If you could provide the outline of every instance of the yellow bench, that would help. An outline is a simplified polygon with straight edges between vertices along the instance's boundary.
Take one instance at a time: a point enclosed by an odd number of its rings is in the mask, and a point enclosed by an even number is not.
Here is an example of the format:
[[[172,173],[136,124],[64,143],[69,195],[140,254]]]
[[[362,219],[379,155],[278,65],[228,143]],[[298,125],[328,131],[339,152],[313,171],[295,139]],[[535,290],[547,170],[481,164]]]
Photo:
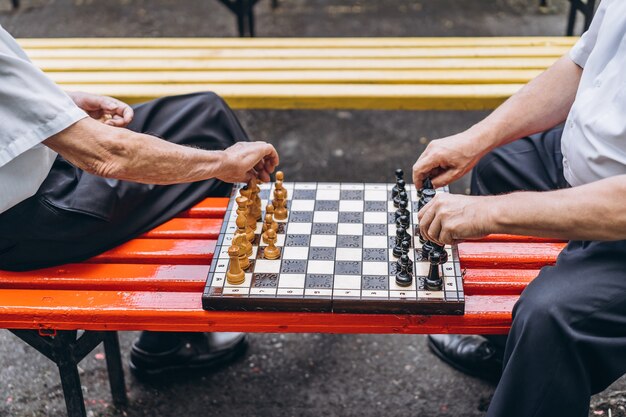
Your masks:
[[[227,38],[115,38],[19,39],[20,43],[37,65],[68,90],[80,90],[114,96],[131,103],[141,102],[163,96],[209,90],[217,92],[235,109],[349,109],[410,110],[481,110],[494,108],[569,50],[575,41],[575,37],[485,37],[477,38],[262,38],[247,39]]]

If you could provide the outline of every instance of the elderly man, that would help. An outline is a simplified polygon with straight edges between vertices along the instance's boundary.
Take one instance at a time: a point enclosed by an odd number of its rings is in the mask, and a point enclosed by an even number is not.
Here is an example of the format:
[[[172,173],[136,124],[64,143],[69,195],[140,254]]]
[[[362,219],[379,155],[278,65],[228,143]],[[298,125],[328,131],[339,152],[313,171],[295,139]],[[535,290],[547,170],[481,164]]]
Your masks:
[[[113,98],[81,93],[65,93],[32,64],[13,38],[0,27],[0,193],[0,269],[20,271],[84,260],[133,238],[162,223],[208,196],[222,196],[228,194],[231,182],[243,182],[255,177],[266,182],[278,163],[278,155],[272,146],[263,142],[250,142],[234,114],[218,96],[210,92],[163,98],[133,108]],[[153,376],[169,371],[211,367],[232,360],[246,350],[246,335],[234,333],[159,333],[143,332],[131,351],[131,369],[139,376]]]
[[[560,238],[570,240],[553,267],[545,267],[522,294],[513,311],[513,324],[504,349],[496,338],[451,335],[431,336],[428,343],[436,354],[459,369],[484,377],[500,379],[487,415],[492,417],[539,416],[587,417],[590,395],[603,390],[626,371],[626,172],[626,2],[619,0],[603,0],[591,26],[571,51],[481,122],[461,134],[432,142],[414,166],[414,181],[418,187],[428,175],[438,187],[450,183],[474,167],[472,185],[473,196],[439,195],[419,214],[421,232],[436,243],[452,243],[493,233],[507,233]]]

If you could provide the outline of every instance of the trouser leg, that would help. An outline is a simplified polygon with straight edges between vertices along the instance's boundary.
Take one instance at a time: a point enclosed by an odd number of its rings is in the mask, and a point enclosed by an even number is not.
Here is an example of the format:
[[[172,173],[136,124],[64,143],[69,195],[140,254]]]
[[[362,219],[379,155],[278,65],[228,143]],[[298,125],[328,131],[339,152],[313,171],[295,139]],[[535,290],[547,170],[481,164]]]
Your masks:
[[[194,183],[159,186],[107,179],[86,174],[59,157],[37,194],[0,215],[0,269],[15,270],[26,270],[80,261],[103,252],[135,237],[168,220],[206,197],[227,195],[231,186],[214,179]],[[161,98],[135,107],[135,117],[129,128],[138,131],[153,134],[175,143],[212,150],[223,149],[241,140],[248,140],[246,134],[230,108],[217,95],[210,93],[199,93],[190,95]]]
[[[626,255],[626,241],[608,242],[588,242],[572,241],[560,255],[555,266],[543,268],[538,277],[529,284],[513,310],[513,322],[506,347],[503,374],[494,395],[488,413],[488,417],[557,416],[579,417],[588,416],[590,395],[601,391],[626,372]]]

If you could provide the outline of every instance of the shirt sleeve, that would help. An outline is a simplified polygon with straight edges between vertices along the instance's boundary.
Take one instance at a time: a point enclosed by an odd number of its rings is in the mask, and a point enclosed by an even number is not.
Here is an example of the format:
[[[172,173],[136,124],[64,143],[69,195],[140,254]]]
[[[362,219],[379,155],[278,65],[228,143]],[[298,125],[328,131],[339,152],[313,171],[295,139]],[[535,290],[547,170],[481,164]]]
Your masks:
[[[597,10],[589,28],[572,48],[569,52],[570,59],[580,67],[584,68],[588,58],[595,46],[600,28],[606,14],[606,11],[609,6],[614,0],[603,0]]]
[[[4,29],[0,27],[0,119],[2,123],[0,127],[0,167],[32,148],[51,136],[61,131],[87,116],[85,112],[78,108],[71,98],[40,70],[31,63],[15,41]]]

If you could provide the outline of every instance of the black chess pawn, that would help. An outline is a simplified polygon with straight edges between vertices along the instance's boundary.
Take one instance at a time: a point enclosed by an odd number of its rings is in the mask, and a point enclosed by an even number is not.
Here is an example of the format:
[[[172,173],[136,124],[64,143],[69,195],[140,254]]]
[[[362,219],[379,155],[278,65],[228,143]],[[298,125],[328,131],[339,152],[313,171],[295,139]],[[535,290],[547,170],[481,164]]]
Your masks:
[[[410,240],[405,240],[403,241],[402,241],[400,246],[401,254],[402,255],[409,255],[409,253],[411,245]],[[413,263],[409,256],[409,265],[410,269],[412,269]]]
[[[400,189],[398,193],[394,199],[393,197],[393,203],[396,208],[400,206],[399,205],[401,201],[405,201],[408,202],[408,195],[404,189]]]
[[[402,169],[399,168],[395,170],[395,175],[397,180],[403,179],[404,173]]]
[[[407,209],[408,205],[408,201],[404,200],[400,201],[398,210],[396,210],[395,215],[395,220],[396,220],[401,216],[405,216],[409,217],[410,215],[409,211]]]
[[[400,216],[396,219],[396,226],[398,227],[402,227],[408,230],[410,226],[410,221],[408,216],[404,215]]]
[[[434,189],[432,182],[430,178],[426,178],[422,183],[422,188],[421,188],[417,190],[418,196],[420,199],[422,195],[424,190],[429,189]]]
[[[405,191],[406,189],[406,184],[404,180],[402,179],[397,179],[396,183],[392,189],[392,197],[395,201],[395,199],[398,195],[400,191]]]
[[[398,286],[407,287],[411,285],[413,277],[412,274],[412,269],[409,265],[410,260],[408,255],[402,255],[398,263],[399,269],[396,273],[396,283]]]
[[[431,251],[428,259],[430,264],[429,273],[425,280],[425,288],[432,291],[438,291],[442,290],[443,286],[443,280],[440,273],[440,265],[444,263],[447,259],[447,253],[444,251],[434,250]]]
[[[403,241],[410,240],[410,235],[405,231],[407,230],[403,227],[398,227],[396,230],[395,244],[393,248],[393,254],[395,257],[399,257],[402,255],[402,251],[401,246]]]

